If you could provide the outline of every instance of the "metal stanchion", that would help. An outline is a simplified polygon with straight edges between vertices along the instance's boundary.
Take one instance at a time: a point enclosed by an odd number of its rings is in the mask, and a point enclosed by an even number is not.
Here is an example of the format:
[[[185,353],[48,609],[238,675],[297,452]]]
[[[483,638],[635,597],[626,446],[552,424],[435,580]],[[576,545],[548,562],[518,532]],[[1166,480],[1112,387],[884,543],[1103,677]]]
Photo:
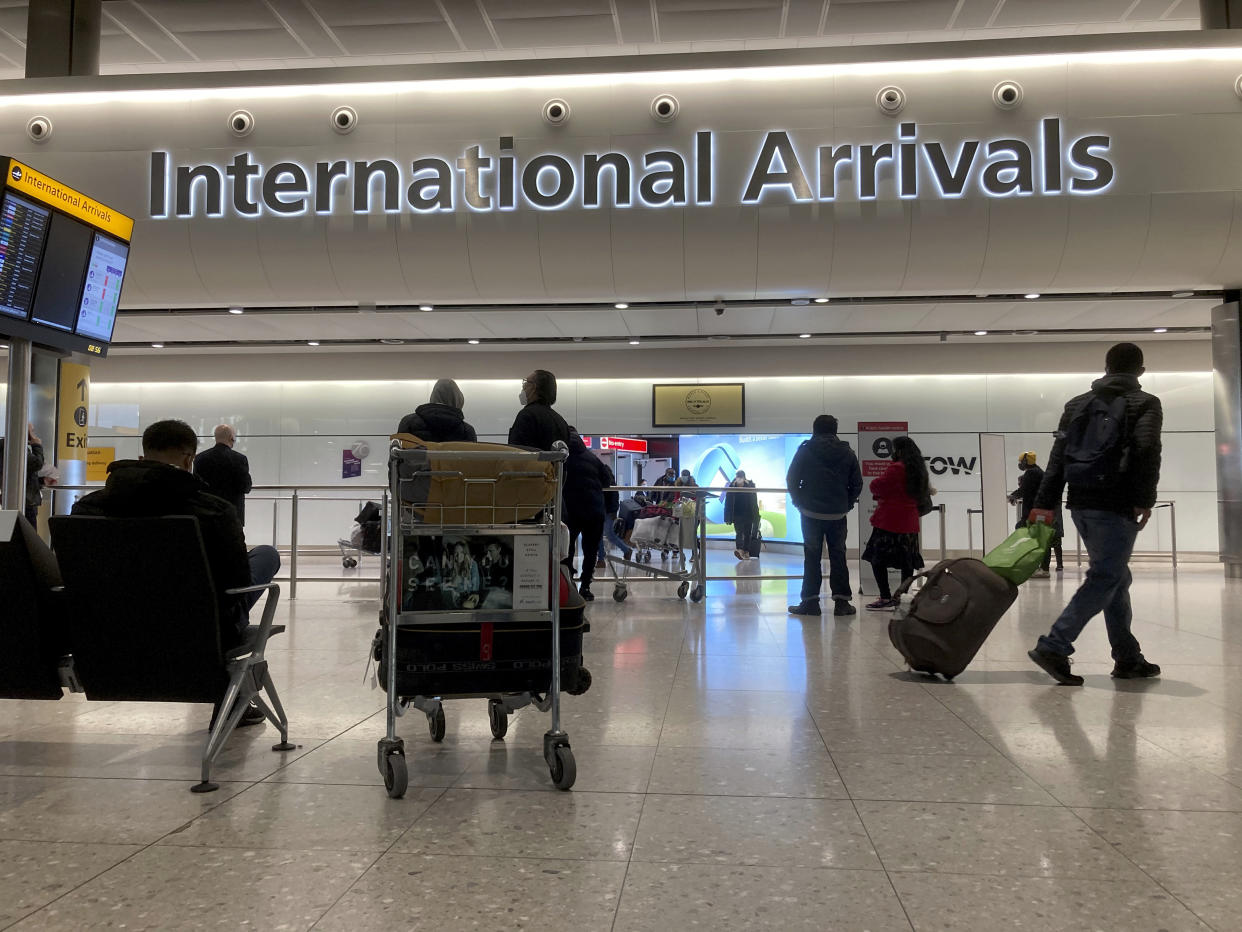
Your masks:
[[[968,531],[968,551],[970,556],[974,557],[973,536],[973,524],[972,515],[978,514],[983,515],[983,509],[974,509],[966,508]]]
[[[298,491],[295,487],[292,493],[291,500],[292,513],[291,518],[290,582],[290,588],[289,599],[296,599],[297,587],[298,527]]]

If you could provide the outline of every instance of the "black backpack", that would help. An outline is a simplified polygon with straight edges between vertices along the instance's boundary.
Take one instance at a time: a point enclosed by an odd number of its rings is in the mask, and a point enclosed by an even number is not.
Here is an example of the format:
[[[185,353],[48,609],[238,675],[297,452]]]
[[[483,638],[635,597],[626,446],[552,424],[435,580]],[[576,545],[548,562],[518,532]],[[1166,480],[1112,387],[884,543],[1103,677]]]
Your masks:
[[[1095,488],[1108,486],[1124,471],[1126,398],[1122,394],[1109,399],[1093,393],[1075,412],[1066,430],[1059,435],[1065,440],[1063,451],[1065,480],[1072,486]]]

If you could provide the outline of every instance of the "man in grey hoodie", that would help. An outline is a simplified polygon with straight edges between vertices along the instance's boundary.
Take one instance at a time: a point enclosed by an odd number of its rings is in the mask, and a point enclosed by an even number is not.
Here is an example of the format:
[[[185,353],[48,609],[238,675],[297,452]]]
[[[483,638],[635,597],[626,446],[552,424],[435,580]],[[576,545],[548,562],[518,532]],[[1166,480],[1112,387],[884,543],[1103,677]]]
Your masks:
[[[435,382],[428,403],[418,406],[414,412],[406,415],[401,421],[397,432],[409,434],[428,442],[445,442],[454,441],[477,442],[476,430],[464,419],[462,409],[464,405],[464,396],[454,379],[440,379]]]

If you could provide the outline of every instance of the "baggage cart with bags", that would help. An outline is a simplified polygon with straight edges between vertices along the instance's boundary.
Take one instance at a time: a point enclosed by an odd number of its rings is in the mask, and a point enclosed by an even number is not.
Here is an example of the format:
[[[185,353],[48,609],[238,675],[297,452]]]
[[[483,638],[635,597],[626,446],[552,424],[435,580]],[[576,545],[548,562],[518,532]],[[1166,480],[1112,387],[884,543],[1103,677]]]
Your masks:
[[[584,693],[591,680],[582,664],[583,606],[562,574],[557,548],[565,451],[539,452],[494,444],[426,443],[406,435],[394,436],[389,458],[390,509],[384,520],[391,533],[381,535],[384,568],[382,621],[371,651],[387,694],[386,735],[378,741],[377,762],[389,796],[402,797],[408,782],[404,740],[396,734],[396,719],[412,708],[425,713],[432,741],[445,736],[444,700],[486,698],[492,735],[499,740],[507,733],[509,714],[531,703],[552,718],[542,746],[553,784],[567,791],[576,779],[576,766],[568,735],[560,727],[560,692]]]
[[[705,593],[706,574],[705,564],[699,543],[699,533],[702,520],[701,500],[697,495],[668,505],[652,505],[644,507],[638,514],[628,542],[634,547],[633,560],[625,559],[607,551],[605,559],[615,578],[613,599],[619,603],[628,597],[628,578],[635,571],[658,579],[666,579],[679,583],[676,593],[679,599],[687,598],[696,603],[702,600]],[[668,569],[657,568],[648,564],[653,550],[660,552],[663,560],[673,553],[677,558],[676,568]],[[691,561],[687,567],[683,551],[691,550]]]
[[[341,552],[342,566],[347,569],[357,567],[364,555],[381,555],[380,537],[382,518],[381,508],[376,502],[368,501],[354,520],[354,526],[349,537],[338,539],[338,546]]]

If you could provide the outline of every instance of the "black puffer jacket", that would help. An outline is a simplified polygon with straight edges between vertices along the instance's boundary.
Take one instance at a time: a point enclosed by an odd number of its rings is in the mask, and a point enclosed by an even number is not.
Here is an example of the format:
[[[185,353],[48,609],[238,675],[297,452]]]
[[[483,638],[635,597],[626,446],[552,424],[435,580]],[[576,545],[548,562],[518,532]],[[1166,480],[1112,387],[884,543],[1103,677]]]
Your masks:
[[[1108,402],[1123,394],[1125,398],[1125,421],[1123,428],[1122,472],[1106,488],[1069,486],[1067,505],[1069,509],[1102,510],[1132,516],[1135,508],[1151,508],[1156,499],[1161,462],[1162,407],[1159,398],[1142,391],[1136,375],[1112,374],[1092,382],[1091,391],[1072,399],[1066,404],[1035,505],[1039,509],[1054,509],[1060,501],[1066,485],[1064,471],[1064,437],[1077,411],[1096,394]]]
[[[800,445],[794,456],[787,474],[787,487],[794,504],[800,511],[821,514],[845,514],[852,509],[862,490],[861,470],[856,456],[849,444],[841,440],[834,434],[816,434]]]
[[[417,407],[414,412],[408,414],[402,419],[398,428],[398,433],[406,433],[428,442],[449,442],[454,441],[477,442],[476,430],[465,420],[461,410],[447,405],[435,403],[427,403]]]
[[[578,434],[573,432],[569,442],[569,457],[566,463],[563,494],[563,499],[567,522],[578,522],[592,518],[604,518],[606,514],[604,489],[615,484],[611,470],[586,448]]]
[[[224,590],[249,586],[251,578],[244,532],[232,505],[209,492],[205,483],[189,472],[150,460],[123,460],[110,463],[105,488],[91,493],[73,504],[72,515],[113,517],[148,517],[187,515],[197,517],[217,597],[220,614],[222,644],[227,648],[240,642],[239,633],[247,626],[247,613],[241,597],[224,595]],[[135,541],[135,549],[140,550],[143,542]]]
[[[535,381],[529,390],[528,402],[518,413],[508,435],[508,444],[541,450],[550,451],[555,441],[559,440],[569,445],[570,429],[564,418],[552,408],[557,396],[557,385],[555,375],[545,370],[534,370]]]

